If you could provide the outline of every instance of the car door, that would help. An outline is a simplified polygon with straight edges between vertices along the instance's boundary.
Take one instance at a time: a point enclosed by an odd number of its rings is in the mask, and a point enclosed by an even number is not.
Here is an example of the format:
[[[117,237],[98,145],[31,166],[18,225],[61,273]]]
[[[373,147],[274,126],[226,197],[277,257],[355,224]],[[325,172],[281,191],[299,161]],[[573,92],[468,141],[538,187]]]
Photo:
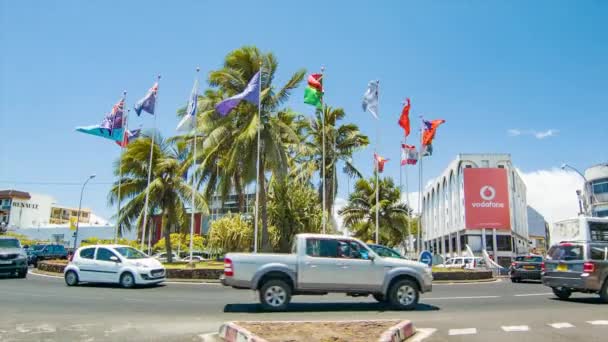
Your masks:
[[[95,271],[95,260],[94,260],[96,248],[94,247],[86,247],[78,250],[78,256],[75,257],[73,261],[74,265],[78,267],[79,272],[78,276],[80,281],[87,282],[93,282],[97,281],[96,277],[97,273]]]
[[[96,281],[101,282],[117,283],[119,279],[119,272],[121,265],[119,257],[113,252],[109,249],[104,247],[98,247],[93,268],[95,273]],[[116,260],[112,260],[114,256]]]
[[[325,291],[338,290],[339,288],[334,277],[336,271],[338,242],[336,239],[320,238],[307,238],[305,242],[305,255],[300,254],[297,276],[298,288],[305,290],[323,290]]]
[[[384,280],[384,267],[382,264],[382,259],[371,260],[369,251],[365,247],[356,241],[350,240],[338,240],[338,256],[335,266],[335,272],[332,276],[338,287],[345,290],[360,291],[372,291],[380,289]]]

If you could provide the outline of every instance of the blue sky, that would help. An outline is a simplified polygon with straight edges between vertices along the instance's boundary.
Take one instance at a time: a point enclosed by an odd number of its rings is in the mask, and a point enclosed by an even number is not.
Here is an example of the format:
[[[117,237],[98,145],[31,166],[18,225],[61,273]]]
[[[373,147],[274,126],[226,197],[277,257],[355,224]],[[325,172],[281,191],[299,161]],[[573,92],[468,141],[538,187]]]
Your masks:
[[[119,155],[119,147],[108,141],[74,132],[76,126],[98,123],[126,88],[129,107],[152,85],[155,75],[162,74],[158,107],[158,125],[165,136],[174,134],[177,107],[185,105],[192,85],[196,65],[205,73],[220,66],[227,52],[243,45],[256,45],[264,51],[273,51],[279,59],[278,82],[283,82],[300,67],[313,72],[325,65],[326,102],[346,109],[347,120],[356,123],[375,142],[376,124],[380,125],[379,153],[390,159],[386,174],[398,178],[399,143],[402,132],[396,123],[404,97],[412,98],[412,114],[448,120],[438,131],[434,157],[425,160],[425,181],[440,174],[457,153],[492,152],[511,152],[514,163],[524,172],[553,169],[565,161],[580,169],[607,160],[608,120],[608,3],[601,1],[388,1],[381,2],[361,1],[172,1],[0,1],[0,126],[2,133],[0,148],[0,187],[52,194],[61,204],[78,205],[79,185],[92,172],[98,177],[87,189],[83,205],[108,218],[114,211],[105,204],[111,179],[111,165]],[[380,122],[361,110],[361,97],[370,79],[380,79]],[[370,176],[373,145],[355,156],[355,163]],[[295,91],[288,106],[303,113],[312,113],[311,107],[302,104],[303,88]],[[130,125],[152,126],[152,116],[132,119]],[[339,197],[347,196],[344,180]],[[411,171],[411,187],[417,184]]]

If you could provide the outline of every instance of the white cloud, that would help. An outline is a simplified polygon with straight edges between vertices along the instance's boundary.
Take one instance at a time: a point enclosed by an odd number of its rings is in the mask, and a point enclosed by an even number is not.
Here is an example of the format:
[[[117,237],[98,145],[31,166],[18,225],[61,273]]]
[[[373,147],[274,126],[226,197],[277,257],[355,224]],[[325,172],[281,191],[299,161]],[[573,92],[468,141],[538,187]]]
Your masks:
[[[543,215],[547,222],[551,223],[576,216],[578,212],[578,202],[576,194],[576,190],[582,189],[583,185],[582,177],[574,172],[557,169],[551,169],[549,170],[542,170],[526,173],[518,170],[522,177],[527,188],[527,203]]]
[[[559,132],[559,130],[555,129],[548,129],[544,131],[528,130],[513,129],[509,129],[508,128],[507,133],[509,136],[514,137],[523,135],[527,135],[532,136],[540,140],[540,139],[544,139],[550,137],[556,136]]]

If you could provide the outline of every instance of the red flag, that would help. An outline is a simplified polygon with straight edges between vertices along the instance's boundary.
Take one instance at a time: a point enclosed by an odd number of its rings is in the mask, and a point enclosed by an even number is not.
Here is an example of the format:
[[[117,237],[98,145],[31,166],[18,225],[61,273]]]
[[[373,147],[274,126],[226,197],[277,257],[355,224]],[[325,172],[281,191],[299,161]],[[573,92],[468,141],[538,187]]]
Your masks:
[[[316,89],[321,92],[323,92],[323,89],[321,81],[323,75],[321,74],[311,74],[310,76],[309,74],[307,81],[309,86]]]
[[[407,104],[403,107],[401,115],[399,119],[398,124],[404,129],[405,133],[405,137],[409,136],[410,132],[410,125],[409,112],[411,107],[409,98],[407,98]]]
[[[375,165],[379,173],[382,173],[384,168],[384,164],[390,159],[386,159],[375,153],[374,154]]]
[[[423,145],[430,145],[434,139],[437,128],[446,121],[441,119],[439,120],[433,120],[429,122],[429,121],[424,120],[425,128],[423,135],[422,142]]]
[[[402,144],[401,166],[402,165],[414,165],[417,163],[418,159],[418,153],[415,146],[413,145]]]

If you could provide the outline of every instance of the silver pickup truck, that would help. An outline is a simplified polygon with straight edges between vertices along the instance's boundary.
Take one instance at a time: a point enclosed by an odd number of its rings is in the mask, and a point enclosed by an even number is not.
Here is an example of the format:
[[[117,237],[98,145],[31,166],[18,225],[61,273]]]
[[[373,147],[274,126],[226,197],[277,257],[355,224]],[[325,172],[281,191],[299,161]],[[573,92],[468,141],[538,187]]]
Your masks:
[[[274,311],[285,310],[293,295],[319,295],[331,292],[345,293],[351,296],[366,296],[371,295],[379,302],[388,303],[396,309],[409,310],[416,308],[420,294],[432,291],[432,276],[431,269],[422,263],[406,260],[380,257],[366,245],[357,239],[341,236],[313,234],[298,234],[294,241],[291,254],[260,254],[230,253],[225,256],[225,266],[221,284],[238,289],[250,289],[259,291],[260,301],[264,309]]]

